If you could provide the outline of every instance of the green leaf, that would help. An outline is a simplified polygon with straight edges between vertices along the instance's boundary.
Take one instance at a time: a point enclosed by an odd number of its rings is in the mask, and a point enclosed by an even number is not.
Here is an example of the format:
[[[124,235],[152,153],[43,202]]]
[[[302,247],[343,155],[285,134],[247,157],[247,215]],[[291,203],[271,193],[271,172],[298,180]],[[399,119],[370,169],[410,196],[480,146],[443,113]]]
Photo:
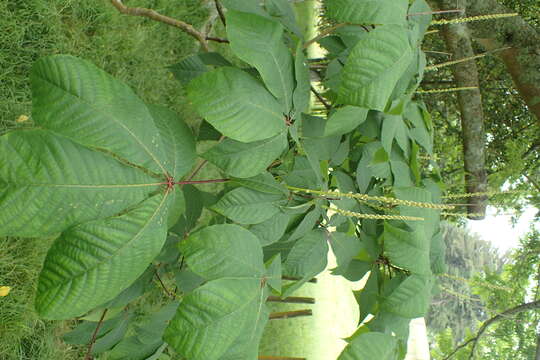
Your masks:
[[[157,173],[171,172],[171,165],[165,155],[165,149],[152,115],[146,106],[129,87],[87,61],[68,55],[56,55],[43,58],[37,61],[32,68],[31,79],[33,98],[32,116],[37,125],[62,135],[82,145],[114,153],[130,162],[146,168]]]
[[[430,241],[427,240],[422,229],[412,232],[399,229],[385,222],[384,227],[384,248],[385,252],[392,264],[399,267],[418,274],[431,274],[429,254],[430,248]]]
[[[290,215],[280,212],[279,212],[267,220],[261,223],[254,225],[249,228],[249,231],[256,235],[260,242],[261,246],[267,246],[276,242],[284,235],[291,217]]]
[[[205,279],[188,269],[183,269],[175,273],[175,283],[178,288],[181,292],[185,294],[190,292],[198,288],[201,284],[205,282]]]
[[[431,298],[431,289],[433,282],[432,276],[426,276],[414,274],[403,281],[384,301],[381,305],[383,309],[391,313],[407,318],[411,319],[425,316],[430,304]]]
[[[335,273],[337,272],[332,272],[332,274],[337,275],[342,275],[346,279],[350,281],[358,281],[362,279],[371,269],[372,271],[373,261],[368,262],[356,259],[352,259],[347,268],[343,269],[343,273],[339,270],[341,274]]]
[[[283,26],[277,22],[261,16],[250,13],[228,11],[226,15],[227,25],[227,36],[234,54],[257,69],[270,92],[275,96],[282,105],[282,112],[287,113],[291,110],[293,92],[295,84],[293,62],[292,56],[283,41]]]
[[[169,66],[169,68],[176,78],[178,80],[185,86],[192,80],[197,77],[210,70],[209,66],[232,66],[221,54],[211,52],[203,53],[190,55],[179,62],[179,63]]]
[[[202,116],[219,131],[224,135],[232,139],[244,142],[252,142],[269,138],[283,132],[286,128],[282,107],[275,99],[259,82],[245,72],[235,68],[224,67],[204,74],[191,82],[188,88],[188,97],[198,112]]]
[[[293,170],[288,172],[284,177],[284,179],[287,185],[303,188],[316,189],[319,183],[318,178],[318,174],[314,172],[314,170],[308,159],[305,157],[296,156],[294,160],[294,165]]]
[[[406,157],[408,158],[410,154],[410,142],[408,133],[408,129],[406,125],[401,116],[391,115],[386,115],[383,120],[382,125],[381,138],[381,142],[384,148],[389,155],[392,151],[392,146],[394,138],[397,143],[404,152]]]
[[[281,292],[282,284],[282,278],[281,257],[279,253],[270,259],[267,263],[267,271],[266,275],[267,279],[267,284],[279,293]]]
[[[266,322],[268,318],[264,309],[265,296],[261,288],[259,279],[235,279],[223,278],[211,281],[184,297],[175,316],[170,323],[165,332],[164,339],[169,344],[179,353],[191,360],[217,360],[227,352],[236,341],[243,337],[248,341],[253,342],[257,337],[257,330],[259,322]]]
[[[150,112],[155,120],[155,123],[160,133],[162,141],[166,149],[166,155],[169,161],[170,165],[169,173],[174,179],[178,180],[183,176],[188,173],[190,169],[194,166],[196,158],[195,139],[190,129],[178,115],[172,111],[162,106],[151,105],[149,108]]]
[[[272,174],[268,172],[263,173],[258,175],[250,178],[241,179],[237,178],[232,179],[233,182],[239,184],[244,187],[259,191],[264,193],[280,195],[288,195],[289,193],[288,189],[284,186],[276,181]]]
[[[431,23],[432,19],[432,10],[425,0],[414,0],[410,7],[408,11],[409,14],[416,14],[416,15],[408,17],[409,24],[416,25],[416,36],[417,42],[421,42],[427,30]],[[417,15],[421,13],[423,15]]]
[[[184,241],[180,243],[180,248],[185,257],[191,271],[209,280],[228,277],[260,278],[265,272],[262,250],[258,240],[251,232],[237,225],[231,224],[226,224],[222,225],[215,225],[207,227],[191,235]]]
[[[405,206],[398,206],[398,209],[401,215],[419,217],[424,218],[424,221],[408,221],[407,223],[412,229],[416,229],[424,232],[425,238],[429,241],[439,230],[440,217],[439,210],[436,210],[428,208],[424,208]],[[395,188],[394,191],[398,199],[408,200],[429,203],[433,203],[432,194],[425,189],[413,187],[407,187],[405,188]]]
[[[40,273],[36,298],[36,308],[42,317],[52,319],[64,319],[79,316],[101,304],[112,299],[138,278],[161,249],[166,237],[166,213],[168,205],[168,195],[158,194],[147,200],[138,207],[122,215],[75,226],[65,231],[49,250],[41,273]]]
[[[211,209],[227,217],[232,220],[241,224],[258,224],[270,218],[279,212],[278,202],[284,198],[280,195],[264,193],[241,187],[233,190],[224,195]]]
[[[354,338],[347,346],[338,358],[338,360],[362,360],[366,359],[389,360],[393,360],[395,357],[395,353],[397,344],[397,340],[392,336],[387,334],[376,332],[369,332],[367,333],[362,333]]]
[[[338,232],[332,232],[329,237],[331,246],[334,253],[336,257],[336,261],[338,266],[332,270],[332,274],[337,275],[342,275],[346,271],[354,257],[356,257],[362,248],[362,244],[358,238],[354,236],[350,236],[344,233]]]
[[[221,0],[224,6],[229,10],[239,11],[249,13],[255,14],[263,16],[268,16],[268,15],[261,6],[259,2],[257,1],[233,0]]]
[[[325,14],[330,18],[335,20],[340,23],[365,24],[402,24],[406,21],[406,16],[409,3],[408,0],[365,0],[361,1],[355,0],[326,0],[325,5],[327,10]]]
[[[305,113],[309,111],[311,99],[311,88],[309,67],[308,67],[306,58],[303,51],[303,47],[301,42],[299,42],[296,50],[295,63],[295,74],[296,86],[293,95],[293,105],[296,113]]]
[[[289,0],[265,0],[265,6],[268,13],[273,18],[281,22],[285,28],[293,33],[300,38],[303,38],[303,35],[298,26],[297,22],[294,8]]]
[[[300,278],[300,280],[288,285],[284,286],[284,290],[282,296],[286,297],[302,286],[306,282],[324,270],[327,264],[328,245],[325,232],[321,230],[313,230],[297,241],[289,253],[283,267],[283,273],[289,276]]]
[[[430,253],[431,267],[433,274],[442,274],[447,272],[447,266],[445,262],[446,249],[446,245],[443,238],[442,233],[440,230],[437,234],[432,237],[431,242]]]
[[[270,312],[267,305],[263,302],[259,304],[254,304],[259,306],[257,310],[257,317],[255,321],[250,322],[246,322],[241,332],[246,336],[239,336],[234,343],[230,346],[225,354],[220,357],[220,360],[250,360],[258,358],[259,348],[259,344],[262,338],[264,329],[269,319]]]
[[[253,346],[257,345],[264,325],[269,318],[265,307],[266,293],[262,280],[266,273],[262,258],[262,249],[256,237],[248,231],[237,225],[227,224],[207,227],[192,235],[180,245],[190,269],[210,281],[184,297],[174,318],[170,323],[163,337],[176,351],[193,360],[216,360],[232,352],[236,354],[253,350]]]
[[[186,207],[186,211],[180,218],[177,223],[170,228],[170,231],[182,238],[186,234],[196,225],[197,221],[201,215],[204,204],[203,193],[192,185],[185,185],[181,188],[185,198]]]
[[[409,65],[412,59],[412,51],[408,39],[406,29],[396,25],[384,25],[372,30],[367,36],[360,40],[352,50],[344,67],[339,92],[338,101],[344,104],[354,105],[365,108],[383,111],[391,95],[395,85]]]
[[[75,345],[83,345],[88,344],[91,340],[94,333],[96,329],[97,322],[91,321],[82,321],[72,330],[66,333],[62,337],[62,339],[65,343]],[[105,335],[113,329],[122,320],[122,316],[118,316],[102,322],[101,326],[96,333],[96,338],[99,338]]]
[[[314,209],[307,213],[296,227],[289,236],[288,241],[294,241],[304,237],[307,233],[311,231],[316,224],[318,219],[321,217],[321,212],[318,208],[314,208]]]
[[[404,358],[406,350],[406,343],[409,337],[409,328],[411,320],[410,318],[406,318],[387,311],[383,309],[377,313],[374,319],[369,322],[369,330],[379,332],[383,332],[387,334],[392,334],[398,341],[398,345],[397,352],[401,357],[398,356],[397,359]]]
[[[433,135],[430,130],[425,120],[426,115],[423,110],[418,104],[414,103],[410,103],[406,109],[403,116],[413,124],[413,128],[410,130],[410,134],[413,139],[426,150],[429,155],[433,154]]]
[[[141,276],[133,283],[127,288],[117,295],[114,299],[100,306],[99,317],[94,321],[98,321],[102,314],[101,309],[109,308],[110,309],[122,309],[132,301],[136,299],[145,293],[152,285],[152,278],[155,273],[153,267],[149,266]],[[106,315],[106,318],[111,311],[109,310]]]
[[[342,135],[347,133],[353,130],[367,119],[368,109],[361,108],[352,106],[346,106],[339,109],[329,117],[324,130],[324,137],[329,136]]]
[[[394,181],[393,185],[397,187],[405,187],[414,185],[413,181],[411,177],[411,170],[408,164],[402,161],[398,160],[391,160],[390,163],[391,170],[394,177]]]
[[[287,133],[283,132],[277,136],[251,143],[244,143],[229,139],[226,139],[212,148],[201,156],[220,168],[227,174],[239,178],[249,178],[264,172],[269,165],[288,147],[287,137]]]
[[[362,157],[358,164],[357,174],[357,181],[360,192],[366,192],[370,183],[372,177],[382,178],[386,179],[391,177],[390,163],[388,161],[388,155],[379,141],[374,141],[363,146],[362,153]]]
[[[128,316],[122,316],[121,319],[114,329],[113,329],[105,335],[96,340],[92,348],[91,354],[94,355],[100,354],[111,349],[123,339],[128,329],[129,323],[132,317],[132,315]]]
[[[354,291],[354,293],[356,300],[359,305],[360,314],[359,321],[361,322],[366,319],[369,314],[375,313],[374,308],[379,298],[379,271],[377,267],[372,268],[368,279],[365,285],[362,289],[358,291]]]
[[[14,131],[0,137],[0,235],[5,236],[9,235],[31,237],[45,236],[60,232],[75,224],[111,216],[142,201],[161,186],[160,181],[135,168],[123,164],[107,154],[90,150],[66,138],[41,129]]]

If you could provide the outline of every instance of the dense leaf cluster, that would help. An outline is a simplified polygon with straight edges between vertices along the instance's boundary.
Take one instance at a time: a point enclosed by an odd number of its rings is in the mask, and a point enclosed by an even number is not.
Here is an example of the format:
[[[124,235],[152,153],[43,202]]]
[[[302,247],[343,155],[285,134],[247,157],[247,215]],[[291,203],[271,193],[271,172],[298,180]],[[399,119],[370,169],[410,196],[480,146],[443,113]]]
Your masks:
[[[12,131],[0,138],[0,235],[39,236],[60,234],[47,256],[39,281],[36,308],[45,319],[68,319],[100,308],[125,315],[107,320],[98,336],[103,345],[93,352],[110,350],[110,359],[155,359],[168,345],[189,360],[254,359],[269,312],[265,304],[269,293],[286,297],[324,269],[330,245],[339,265],[333,272],[354,281],[367,277],[366,287],[357,293],[362,322],[339,359],[394,359],[405,357],[409,319],[423,316],[428,308],[435,274],[444,271],[444,250],[439,228],[439,210],[430,205],[441,201],[435,167],[419,157],[433,152],[431,120],[423,104],[412,100],[427,61],[419,46],[432,17],[428,15],[406,16],[430,11],[424,0],[352,1],[327,1],[329,19],[346,25],[318,41],[328,52],[328,66],[321,75],[331,107],[326,114],[310,115],[310,69],[293,9],[287,0],[266,0],[263,5],[253,2],[226,0],[226,30],[231,50],[247,67],[236,67],[217,53],[196,54],[171,67],[178,79],[186,84],[189,101],[204,120],[197,139],[177,115],[162,107],[144,104],[130,89],[86,61],[62,54],[38,60],[32,74],[34,128]],[[130,315],[121,309],[143,294],[154,263],[175,277],[182,300],[172,302],[125,337]],[[208,193],[188,184],[196,158],[195,143],[202,140],[217,140],[216,146],[199,155],[220,169],[228,181],[222,193]],[[342,197],[330,190],[390,197],[425,204],[424,208],[407,201],[396,206]],[[71,336],[89,341],[85,322]],[[369,220],[346,216],[352,212],[373,215]],[[213,217],[203,224],[198,221],[205,208]],[[323,191],[326,195],[317,196],[290,188]],[[297,280],[281,283],[283,276]],[[385,220],[377,215],[395,216]]]

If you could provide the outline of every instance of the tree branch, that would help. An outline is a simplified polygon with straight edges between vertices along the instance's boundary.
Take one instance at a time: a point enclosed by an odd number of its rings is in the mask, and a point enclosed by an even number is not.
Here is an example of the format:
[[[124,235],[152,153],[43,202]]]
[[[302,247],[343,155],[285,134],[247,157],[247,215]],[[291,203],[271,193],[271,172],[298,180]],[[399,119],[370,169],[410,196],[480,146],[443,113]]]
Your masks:
[[[108,309],[105,309],[102,314],[98,323],[92,335],[92,337],[90,343],[89,343],[87,352],[84,359],[87,360],[92,360],[92,349],[96,341],[97,335],[101,326],[103,322]]]
[[[311,86],[311,90],[313,93],[317,98],[324,106],[327,110],[329,110],[331,109],[331,105],[326,102],[326,101],[318,92],[313,86]]]
[[[272,302],[293,303],[314,304],[315,302],[315,298],[309,297],[291,297],[283,298],[283,299],[278,296],[269,296],[267,299],[268,302]]]
[[[297,317],[310,316],[312,315],[312,310],[308,309],[304,310],[303,310],[284,312],[278,312],[272,313],[268,316],[270,320],[279,319],[285,319]]]
[[[447,356],[442,360],[448,360],[454,355],[461,349],[467,346],[472,343],[473,345],[468,359],[472,359],[478,342],[482,336],[490,326],[497,322],[501,320],[506,319],[516,314],[526,311],[536,309],[540,309],[540,300],[532,302],[523,304],[509,309],[485,321],[478,331],[476,336],[459,345]]]
[[[231,42],[227,39],[215,37],[206,36],[205,40],[212,41],[220,43],[229,43]]]
[[[132,8],[125,6],[121,0],[111,0],[112,5],[121,13],[128,15],[146,17],[151,19],[180,29],[197,40],[201,45],[202,49],[205,51],[209,51],[209,50],[205,35],[198,31],[191,25],[180,20],[175,19],[161,14],[152,9],[136,7]]]
[[[219,16],[223,25],[226,26],[226,20],[224,15],[223,8],[219,0],[214,0],[215,6]]]
[[[350,24],[344,23],[340,23],[325,29],[319,33],[316,37],[308,41],[304,44],[304,49],[307,49],[309,46],[318,41],[324,37],[330,34],[336,30],[344,26],[348,25]]]

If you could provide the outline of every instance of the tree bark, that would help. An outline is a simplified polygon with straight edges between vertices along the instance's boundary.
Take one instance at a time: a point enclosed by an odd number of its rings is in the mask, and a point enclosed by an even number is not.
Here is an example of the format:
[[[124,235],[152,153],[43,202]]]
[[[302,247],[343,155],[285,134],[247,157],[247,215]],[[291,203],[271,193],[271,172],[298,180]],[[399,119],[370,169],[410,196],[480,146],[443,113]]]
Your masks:
[[[540,124],[540,32],[517,15],[516,17],[486,21],[474,22],[469,25],[475,40],[487,50],[508,47],[510,48],[498,53],[510,74],[517,89],[529,109],[535,116]],[[471,16],[502,13],[511,13],[512,11],[501,5],[495,0],[469,0],[466,9],[467,16]]]
[[[479,89],[458,92],[458,102],[461,115],[462,135],[466,189],[467,193],[482,193],[487,191],[487,173],[485,167],[485,142],[484,115],[482,107],[482,97]],[[447,50],[453,54],[455,59],[459,59],[474,56],[471,39],[467,26],[463,24],[445,25],[442,31]],[[467,61],[452,66],[452,70],[455,81],[457,87],[479,87],[478,70],[475,61]],[[484,218],[488,198],[484,195],[469,197],[467,210],[469,219],[479,220]],[[452,9],[456,8],[456,0],[437,0],[440,10]],[[464,0],[459,0],[457,7],[461,8],[465,5]]]

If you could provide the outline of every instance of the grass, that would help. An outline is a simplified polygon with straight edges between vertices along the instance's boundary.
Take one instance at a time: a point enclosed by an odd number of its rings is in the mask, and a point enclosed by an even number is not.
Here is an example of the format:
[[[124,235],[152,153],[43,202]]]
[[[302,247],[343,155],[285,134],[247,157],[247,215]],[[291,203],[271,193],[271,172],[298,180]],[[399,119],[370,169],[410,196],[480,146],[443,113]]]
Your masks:
[[[191,38],[174,28],[145,19],[121,15],[105,0],[1,0],[0,5],[0,133],[18,126],[16,120],[21,115],[31,115],[31,98],[29,76],[32,64],[41,57],[52,54],[62,53],[75,55],[89,60],[131,86],[140,97],[147,102],[165,105],[182,115],[188,123],[194,124],[195,115],[184,99],[184,90],[165,68],[197,49],[197,45]],[[37,276],[43,263],[44,257],[53,240],[43,239],[0,238],[0,286],[12,286],[12,291],[8,296],[0,298],[0,360],[81,359],[81,349],[70,347],[61,342],[60,335],[70,328],[71,322],[51,322],[40,320],[33,308]],[[151,7],[162,13],[188,22],[199,28],[203,25],[209,13],[200,0],[130,0],[128,5]]]

